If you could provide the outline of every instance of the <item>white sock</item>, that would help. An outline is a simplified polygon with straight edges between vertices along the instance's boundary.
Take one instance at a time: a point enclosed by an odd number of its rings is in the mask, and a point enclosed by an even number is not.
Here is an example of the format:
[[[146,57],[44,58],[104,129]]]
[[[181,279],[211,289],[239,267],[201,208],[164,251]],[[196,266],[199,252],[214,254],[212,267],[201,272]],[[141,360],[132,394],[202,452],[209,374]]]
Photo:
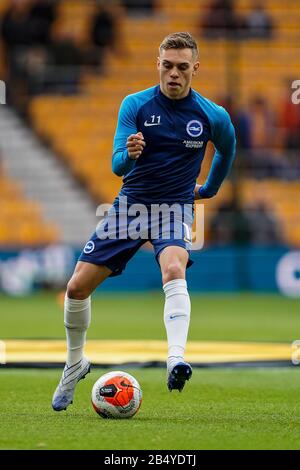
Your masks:
[[[168,347],[168,353],[167,368],[169,372],[178,362],[184,361],[184,356],[190,320],[190,312],[191,308],[190,299],[187,289],[187,282],[183,279],[176,279],[166,283],[163,287],[165,294],[164,321],[167,333]]]
[[[89,297],[83,300],[77,300],[68,298],[66,294],[65,298],[64,323],[66,328],[67,346],[67,365],[72,366],[81,360],[83,356],[83,351],[86,340],[86,333],[90,324],[91,316],[91,298]]]

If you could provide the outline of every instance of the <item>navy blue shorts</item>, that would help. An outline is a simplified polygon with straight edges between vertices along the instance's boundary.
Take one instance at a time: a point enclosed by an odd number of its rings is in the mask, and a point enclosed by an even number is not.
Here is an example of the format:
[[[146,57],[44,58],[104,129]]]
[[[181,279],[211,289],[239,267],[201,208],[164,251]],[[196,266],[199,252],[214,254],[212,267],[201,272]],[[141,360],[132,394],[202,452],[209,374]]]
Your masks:
[[[140,248],[144,244],[148,241],[153,245],[156,259],[159,265],[159,257],[162,250],[168,246],[179,246],[185,248],[190,255],[192,236],[192,231],[193,213],[187,213],[183,206],[178,204],[176,212],[167,210],[163,214],[157,210],[150,210],[148,207],[146,212],[145,207],[138,204],[133,204],[125,206],[119,203],[118,197],[107,214],[98,225],[95,232],[85,246],[78,260],[97,265],[103,265],[109,268],[112,272],[110,277],[120,275],[125,268],[128,262]],[[193,261],[189,258],[187,267],[192,265]]]

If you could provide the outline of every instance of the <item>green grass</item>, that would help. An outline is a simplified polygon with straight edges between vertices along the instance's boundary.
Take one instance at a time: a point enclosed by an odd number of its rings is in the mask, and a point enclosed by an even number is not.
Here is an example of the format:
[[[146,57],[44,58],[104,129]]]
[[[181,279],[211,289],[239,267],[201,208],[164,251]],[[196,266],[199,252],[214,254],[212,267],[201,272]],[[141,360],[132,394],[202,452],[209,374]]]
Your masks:
[[[52,394],[60,374],[59,370],[2,370],[0,376],[1,385],[0,390],[0,449],[161,449],[165,450],[224,449],[300,449],[300,402],[299,398],[300,380],[299,370],[293,369],[225,369],[195,370],[193,378],[182,393],[167,392],[165,382],[165,373],[162,369],[131,370],[127,370],[139,380],[143,391],[143,401],[141,409],[135,417],[129,420],[102,420],[93,410],[90,403],[90,394],[93,383],[105,371],[95,370],[77,387],[74,403],[66,412],[55,413],[50,406]]]
[[[299,300],[288,299],[275,295],[260,295],[242,294],[240,295],[192,295],[192,312],[190,332],[189,336],[190,340],[213,340],[278,341],[289,342],[298,338],[300,334]],[[147,294],[125,295],[121,294],[117,295],[102,294],[94,297],[92,323],[87,336],[91,339],[165,339],[165,334],[162,316],[164,299],[161,293],[148,293]],[[64,338],[63,311],[59,305],[54,294],[40,293],[28,298],[11,298],[4,296],[0,296],[1,315],[0,322],[0,339],[19,338]]]
[[[74,404],[66,412],[56,413],[51,409],[51,399],[62,370],[34,370],[0,369],[0,449],[160,449],[164,450],[225,449],[300,449],[299,427],[300,423],[300,377],[298,368],[264,369],[246,369],[195,369],[192,380],[181,394],[167,392],[165,381],[165,371],[161,369],[150,369],[126,370],[139,380],[143,391],[143,403],[141,409],[133,419],[117,421],[103,420],[96,415],[90,404],[90,395],[93,383],[105,371],[95,370],[77,387]],[[196,340],[276,341],[290,342],[300,337],[299,301],[272,295],[242,295],[192,295],[192,316],[189,339]],[[165,339],[163,320],[163,295],[158,293],[131,295],[97,295],[93,301],[93,321],[87,337],[93,339]],[[0,339],[19,338],[64,338],[63,311],[54,294],[39,293],[29,298],[10,298],[0,295]]]

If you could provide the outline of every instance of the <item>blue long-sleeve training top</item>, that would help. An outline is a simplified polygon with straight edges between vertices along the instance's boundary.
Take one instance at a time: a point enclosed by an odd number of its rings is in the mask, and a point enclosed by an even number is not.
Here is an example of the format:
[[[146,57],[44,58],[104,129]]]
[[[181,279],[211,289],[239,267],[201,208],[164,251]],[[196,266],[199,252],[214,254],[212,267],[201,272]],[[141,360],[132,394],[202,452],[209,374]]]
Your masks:
[[[195,183],[200,171],[208,141],[212,141],[216,149],[208,177],[200,192],[201,197],[210,197],[216,194],[228,172],[234,159],[236,144],[234,127],[226,110],[191,89],[188,96],[179,100],[172,100],[165,96],[158,85],[143,91],[127,96],[121,104],[114,141],[112,164],[113,172],[119,176],[124,176],[120,195],[127,196],[129,202],[138,202],[146,204],[157,203],[193,203]],[[131,160],[128,155],[126,144],[128,136],[141,131],[147,144],[138,160]]]

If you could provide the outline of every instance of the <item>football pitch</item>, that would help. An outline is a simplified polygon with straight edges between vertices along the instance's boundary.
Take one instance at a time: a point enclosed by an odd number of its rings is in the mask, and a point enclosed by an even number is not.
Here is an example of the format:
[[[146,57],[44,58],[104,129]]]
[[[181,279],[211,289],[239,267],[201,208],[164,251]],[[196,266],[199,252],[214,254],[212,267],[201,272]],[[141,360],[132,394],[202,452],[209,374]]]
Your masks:
[[[298,367],[237,367],[217,368],[195,368],[192,379],[181,394],[167,391],[165,370],[161,368],[126,368],[139,382],[143,391],[143,401],[139,413],[130,420],[103,420],[93,411],[90,400],[92,386],[99,376],[109,370],[96,368],[77,387],[73,404],[65,411],[56,414],[51,407],[51,398],[61,374],[61,369],[30,369],[0,368],[0,449],[87,449],[126,450],[135,449],[188,450],[215,449],[300,449],[299,427],[300,423],[300,376]],[[226,295],[192,295],[193,311],[189,337],[191,341],[229,341],[290,343],[300,337],[299,301],[285,299],[278,296],[256,296],[245,294],[236,296]],[[165,335],[162,317],[163,297],[160,293],[131,295],[98,295],[93,302],[93,320],[89,333],[89,339],[143,340],[164,340]],[[55,294],[41,293],[28,298],[11,299],[0,295],[1,315],[0,339],[64,339],[62,308]]]

